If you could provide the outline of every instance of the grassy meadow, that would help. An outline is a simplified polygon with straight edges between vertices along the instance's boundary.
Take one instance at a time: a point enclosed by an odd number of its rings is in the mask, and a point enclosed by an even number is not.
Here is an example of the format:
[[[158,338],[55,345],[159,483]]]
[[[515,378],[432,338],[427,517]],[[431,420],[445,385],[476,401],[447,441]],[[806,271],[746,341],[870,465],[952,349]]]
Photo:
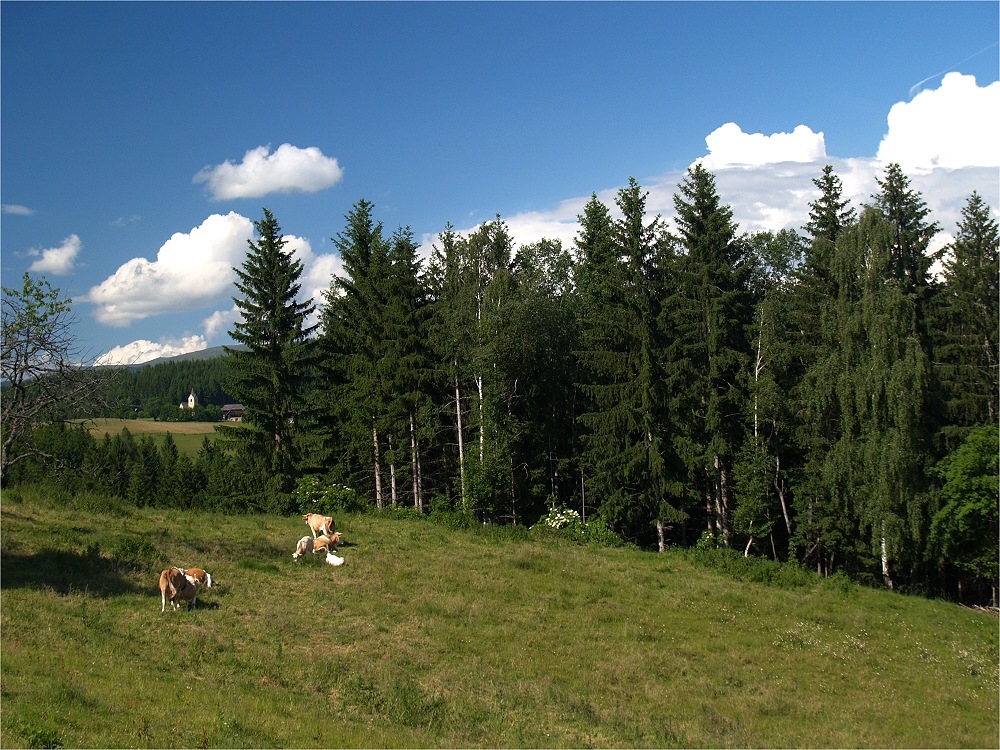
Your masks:
[[[373,513],[338,517],[347,565],[333,569],[318,555],[294,562],[290,553],[307,528],[299,517],[226,516],[202,512],[132,508],[87,496],[56,506],[41,490],[5,491],[0,506],[2,569],[0,576],[0,747],[20,747],[998,747],[998,619],[951,604],[854,587],[841,580],[820,581],[804,574],[767,585],[696,563],[691,555],[581,546],[502,529],[453,530],[422,520]],[[218,584],[202,592],[195,610],[161,613],[157,578],[169,564],[206,567]]]
[[[170,432],[180,453],[195,456],[200,449],[206,435],[213,439],[215,435],[215,427],[220,422],[168,422],[149,419],[132,419],[101,418],[85,420],[83,423],[96,438],[101,439],[106,434],[113,436],[127,428],[134,436],[149,434],[162,437]],[[232,426],[237,426],[241,423],[227,422]]]

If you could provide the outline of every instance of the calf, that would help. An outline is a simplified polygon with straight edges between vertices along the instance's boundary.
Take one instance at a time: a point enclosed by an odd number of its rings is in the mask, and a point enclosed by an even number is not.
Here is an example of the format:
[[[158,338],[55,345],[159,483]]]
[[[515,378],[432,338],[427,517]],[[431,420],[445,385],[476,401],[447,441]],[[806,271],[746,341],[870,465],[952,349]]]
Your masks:
[[[332,517],[323,516],[318,514],[305,514],[302,518],[310,527],[314,538],[321,534],[329,536],[335,531],[335,523]]]
[[[161,592],[161,612],[165,612],[166,602],[170,600],[173,610],[177,609],[179,601],[185,601],[187,610],[196,604],[197,591],[199,585],[196,580],[189,579],[180,568],[172,567],[161,571],[159,585]]]

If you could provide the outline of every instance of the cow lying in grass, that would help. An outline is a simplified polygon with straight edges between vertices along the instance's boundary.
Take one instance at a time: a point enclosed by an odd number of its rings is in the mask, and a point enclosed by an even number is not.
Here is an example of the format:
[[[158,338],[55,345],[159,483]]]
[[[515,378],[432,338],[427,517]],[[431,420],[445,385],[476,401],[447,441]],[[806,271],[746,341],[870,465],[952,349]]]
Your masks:
[[[313,552],[314,542],[313,538],[304,535],[297,543],[295,550],[292,555],[293,559],[297,559],[301,556],[308,553]]]
[[[295,551],[292,556],[296,560],[300,557],[311,552],[314,554],[321,552],[325,552],[329,555],[331,549],[336,550],[342,539],[340,533],[335,533],[329,537],[325,535],[319,536],[314,539],[304,535],[297,543]]]
[[[336,526],[332,517],[324,516],[317,514],[305,514],[303,519],[310,527],[314,538],[320,535],[330,536],[335,530]]]
[[[186,576],[183,569],[172,567],[162,571],[159,580],[159,585],[161,592],[161,612],[165,612],[166,604],[170,600],[173,609],[177,610],[179,602],[186,602],[186,610],[195,605],[199,584],[196,578]]]

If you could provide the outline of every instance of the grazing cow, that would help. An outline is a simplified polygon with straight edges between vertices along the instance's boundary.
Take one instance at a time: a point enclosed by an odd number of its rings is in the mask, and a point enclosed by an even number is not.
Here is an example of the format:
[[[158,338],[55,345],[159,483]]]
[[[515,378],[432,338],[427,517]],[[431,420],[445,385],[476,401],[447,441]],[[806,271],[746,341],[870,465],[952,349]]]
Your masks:
[[[345,558],[336,555],[328,551],[326,556],[326,560],[327,564],[334,566],[342,566],[345,562]]]
[[[303,536],[298,542],[295,550],[292,555],[293,559],[297,559],[303,555],[313,551],[314,543],[314,539],[308,536]]]
[[[330,536],[335,530],[336,526],[332,517],[323,516],[318,514],[305,514],[302,518],[310,527],[314,538],[320,535]]]
[[[177,609],[179,601],[185,601],[187,610],[196,604],[197,591],[199,585],[196,580],[189,579],[180,568],[172,567],[161,571],[159,582],[161,593],[161,612],[165,612],[166,602],[170,600],[173,610]]]
[[[213,585],[213,580],[211,574],[204,570],[199,568],[190,568],[186,569],[181,569],[184,575],[190,580],[197,583],[199,586],[210,587]]]

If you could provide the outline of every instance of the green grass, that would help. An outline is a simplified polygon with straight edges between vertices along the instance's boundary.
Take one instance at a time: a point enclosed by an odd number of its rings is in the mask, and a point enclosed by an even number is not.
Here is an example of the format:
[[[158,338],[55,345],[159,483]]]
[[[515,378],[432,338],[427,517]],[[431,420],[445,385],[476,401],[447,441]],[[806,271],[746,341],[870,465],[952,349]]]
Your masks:
[[[493,531],[452,531],[426,521],[353,514],[335,519],[347,539],[345,567],[331,569],[318,555],[293,563],[293,545],[307,530],[301,519],[153,510],[67,511],[37,491],[5,492],[2,502],[0,745],[8,747],[998,747],[998,622],[991,616],[949,604],[792,576],[787,581],[753,582],[732,566],[710,568],[679,551],[661,555],[630,549],[591,548]],[[168,564],[206,567],[218,581],[192,612],[160,612],[157,573]]]

